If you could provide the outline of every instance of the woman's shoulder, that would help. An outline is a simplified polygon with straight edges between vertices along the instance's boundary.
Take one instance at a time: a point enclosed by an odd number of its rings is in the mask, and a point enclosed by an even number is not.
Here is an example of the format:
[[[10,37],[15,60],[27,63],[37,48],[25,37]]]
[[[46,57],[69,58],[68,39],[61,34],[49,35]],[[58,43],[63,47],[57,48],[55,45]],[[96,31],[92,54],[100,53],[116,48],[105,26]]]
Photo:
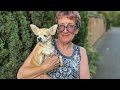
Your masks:
[[[86,49],[85,48],[80,46],[80,51],[82,51],[86,52]]]
[[[84,47],[74,44],[75,46],[79,48],[81,54],[82,53],[86,53],[86,49]]]
[[[80,52],[81,56],[87,55],[86,49],[85,48],[80,46]]]
[[[81,50],[79,51],[84,51],[85,53],[86,49],[83,47],[75,44],[73,44]]]

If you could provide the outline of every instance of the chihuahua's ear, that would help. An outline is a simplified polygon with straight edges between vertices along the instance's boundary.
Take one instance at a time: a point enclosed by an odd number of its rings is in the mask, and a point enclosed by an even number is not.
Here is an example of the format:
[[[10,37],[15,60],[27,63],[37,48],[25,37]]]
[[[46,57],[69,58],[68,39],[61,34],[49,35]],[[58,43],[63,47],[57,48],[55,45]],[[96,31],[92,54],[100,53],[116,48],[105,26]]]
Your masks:
[[[51,35],[55,35],[58,25],[56,24],[54,25],[53,26],[49,28],[50,32]]]
[[[35,35],[37,35],[37,34],[39,30],[39,29],[36,25],[32,24],[30,24],[30,26]]]

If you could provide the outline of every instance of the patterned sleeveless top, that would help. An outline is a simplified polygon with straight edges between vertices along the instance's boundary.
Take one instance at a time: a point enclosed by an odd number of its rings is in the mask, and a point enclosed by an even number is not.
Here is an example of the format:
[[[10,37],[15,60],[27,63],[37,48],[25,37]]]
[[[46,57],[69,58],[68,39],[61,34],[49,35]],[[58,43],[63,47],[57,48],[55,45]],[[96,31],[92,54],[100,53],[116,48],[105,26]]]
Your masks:
[[[54,79],[79,79],[80,78],[79,75],[79,71],[80,57],[80,47],[74,44],[73,47],[74,50],[72,55],[68,57],[68,56],[63,55],[59,50],[56,44],[55,39],[53,43],[57,54],[62,56],[63,64],[63,66],[57,68],[49,72],[48,71],[48,75],[52,77]]]

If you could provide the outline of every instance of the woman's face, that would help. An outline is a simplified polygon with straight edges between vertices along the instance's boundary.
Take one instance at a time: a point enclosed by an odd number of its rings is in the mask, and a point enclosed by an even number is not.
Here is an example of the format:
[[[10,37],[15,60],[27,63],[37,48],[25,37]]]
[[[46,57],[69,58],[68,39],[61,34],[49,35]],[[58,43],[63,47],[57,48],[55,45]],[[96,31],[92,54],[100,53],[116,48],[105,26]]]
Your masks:
[[[74,38],[75,34],[79,33],[78,32],[78,29],[74,26],[76,26],[75,20],[73,18],[72,20],[68,18],[65,16],[64,16],[58,19],[58,25],[59,25],[58,29],[57,33],[58,31],[58,39],[64,44],[66,44],[72,42],[72,41]],[[68,27],[69,30],[67,30]]]

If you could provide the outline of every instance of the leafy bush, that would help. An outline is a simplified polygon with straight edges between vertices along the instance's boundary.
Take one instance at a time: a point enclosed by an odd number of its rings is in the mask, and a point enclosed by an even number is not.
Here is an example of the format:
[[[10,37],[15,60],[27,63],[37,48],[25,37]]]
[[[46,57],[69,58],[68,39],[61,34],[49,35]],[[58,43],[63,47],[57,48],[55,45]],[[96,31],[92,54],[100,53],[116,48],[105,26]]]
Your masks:
[[[27,21],[26,14],[26,12],[22,11],[12,11],[14,12],[8,11],[10,12],[6,11],[1,11],[0,14],[1,18],[0,18],[1,20],[0,25],[1,23],[0,32],[0,42],[1,40],[0,45],[0,63],[1,61],[0,66],[1,67],[0,74],[0,78],[16,78],[16,75],[18,70],[20,66],[27,57],[29,55],[32,45],[33,40],[30,38],[30,34],[29,31],[30,31],[28,27],[29,23],[29,21]]]
[[[100,60],[100,57],[98,53],[94,50],[93,46],[90,45],[88,41],[87,40],[84,46],[86,49],[86,51],[87,53],[89,66],[91,79],[93,78],[96,73],[97,67],[97,61]]]

